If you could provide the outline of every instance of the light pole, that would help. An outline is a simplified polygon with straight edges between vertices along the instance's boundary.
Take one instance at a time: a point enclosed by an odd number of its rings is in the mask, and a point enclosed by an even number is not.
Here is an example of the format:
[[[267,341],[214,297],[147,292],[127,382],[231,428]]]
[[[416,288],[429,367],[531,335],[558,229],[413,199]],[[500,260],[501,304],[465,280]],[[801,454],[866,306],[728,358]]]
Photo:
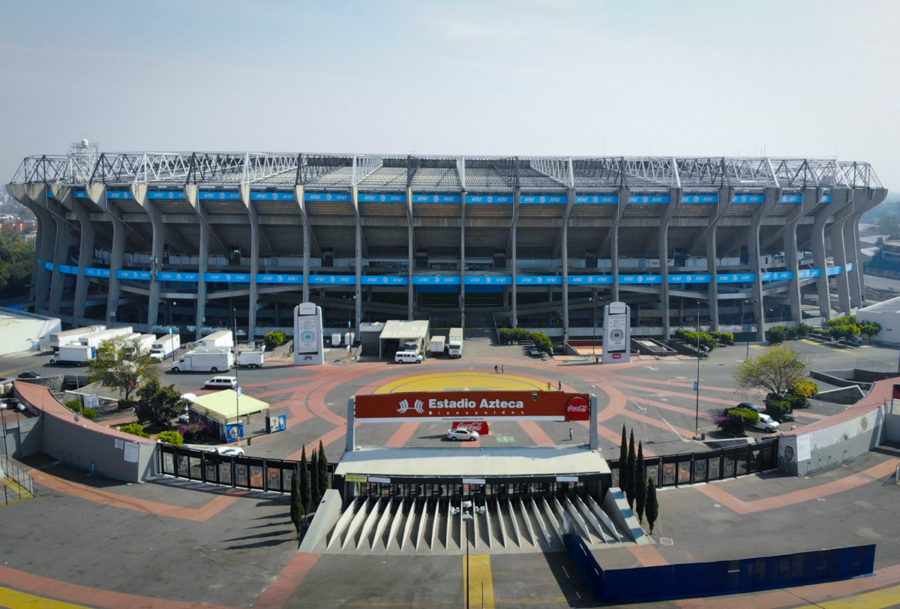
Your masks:
[[[236,362],[235,364],[235,382],[236,404],[236,423],[238,427],[238,437],[237,444],[239,445],[242,434],[241,433],[241,426],[239,410],[239,403],[241,392],[241,390],[238,379],[238,367]],[[235,351],[237,344],[237,330],[236,307],[232,307],[233,321],[233,345],[232,350]]]
[[[465,608],[469,609],[470,605],[470,596],[469,592],[470,586],[469,545],[469,527],[468,522],[474,519],[471,510],[473,505],[471,500],[461,501],[461,506],[460,511],[466,540],[465,581]]]
[[[746,351],[745,360],[749,359],[749,351],[751,336],[752,332],[748,332],[747,337]],[[744,301],[752,305],[756,304],[758,301],[755,299],[751,299],[753,300]],[[745,314],[742,309],[742,326],[745,321]]]
[[[695,405],[695,439],[700,440],[699,427],[699,403],[700,381],[700,361],[701,357],[700,344],[700,302],[698,299],[696,302],[697,310],[696,314],[697,350],[697,369],[695,385],[696,402]]]

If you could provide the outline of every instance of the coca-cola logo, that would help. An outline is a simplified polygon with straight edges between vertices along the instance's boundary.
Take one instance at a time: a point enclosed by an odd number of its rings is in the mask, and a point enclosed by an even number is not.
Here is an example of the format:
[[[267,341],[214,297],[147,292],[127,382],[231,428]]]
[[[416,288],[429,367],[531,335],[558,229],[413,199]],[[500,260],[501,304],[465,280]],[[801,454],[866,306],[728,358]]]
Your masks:
[[[574,396],[566,403],[566,416],[567,420],[588,420],[590,411],[588,400],[581,396]]]
[[[468,421],[464,422],[454,422],[452,426],[453,429],[457,429],[462,428],[477,432],[481,435],[487,435],[489,432],[489,424],[485,421]]]

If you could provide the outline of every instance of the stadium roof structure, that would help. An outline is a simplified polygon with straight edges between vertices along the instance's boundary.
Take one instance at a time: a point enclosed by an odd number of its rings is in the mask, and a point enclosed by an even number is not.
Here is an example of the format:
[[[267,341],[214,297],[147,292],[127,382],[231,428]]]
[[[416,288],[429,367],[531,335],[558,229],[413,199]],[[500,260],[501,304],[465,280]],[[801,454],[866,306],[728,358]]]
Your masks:
[[[278,189],[299,186],[315,190],[344,190],[356,187],[370,191],[393,192],[409,189],[430,192],[523,190],[541,192],[629,188],[643,191],[671,189],[856,188],[882,188],[880,181],[869,163],[834,159],[702,157],[646,157],[452,156],[231,152],[99,152],[95,145],[84,142],[74,145],[67,155],[30,155],[23,160],[11,182],[17,184],[43,183],[76,186],[99,184],[110,186],[150,185],[161,188],[176,188],[193,185],[217,188],[237,188],[243,186]]]

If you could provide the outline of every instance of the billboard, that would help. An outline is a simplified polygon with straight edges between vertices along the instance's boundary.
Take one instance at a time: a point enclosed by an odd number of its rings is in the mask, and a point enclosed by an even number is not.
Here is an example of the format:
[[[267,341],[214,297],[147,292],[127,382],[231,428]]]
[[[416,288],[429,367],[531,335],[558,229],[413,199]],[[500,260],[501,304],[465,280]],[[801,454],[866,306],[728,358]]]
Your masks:
[[[542,420],[549,421],[565,421],[588,420],[590,415],[590,398],[588,394],[572,393],[556,391],[448,391],[444,392],[415,392],[357,395],[355,399],[354,417],[358,422],[457,421]]]

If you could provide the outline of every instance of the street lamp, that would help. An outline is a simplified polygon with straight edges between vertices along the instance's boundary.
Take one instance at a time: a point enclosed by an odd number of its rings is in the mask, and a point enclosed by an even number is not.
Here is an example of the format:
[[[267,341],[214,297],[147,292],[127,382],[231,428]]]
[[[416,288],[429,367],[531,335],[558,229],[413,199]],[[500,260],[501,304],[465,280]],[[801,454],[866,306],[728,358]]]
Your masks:
[[[695,385],[694,387],[696,396],[695,411],[695,439],[700,439],[699,428],[699,403],[700,381],[700,361],[701,357],[700,344],[700,301],[699,298],[696,302],[697,309],[696,314],[697,350],[697,368]]]
[[[464,534],[466,539],[465,582],[465,608],[469,609],[470,605],[470,574],[469,551],[469,527],[468,522],[473,520],[472,508],[474,503],[470,500],[465,500],[461,502],[460,514],[463,524]]]
[[[241,426],[239,410],[239,402],[241,394],[241,390],[238,379],[238,369],[239,367],[235,361],[235,382],[236,404],[236,420],[238,435],[238,439],[237,443],[239,446],[241,435]],[[232,307],[233,321],[233,345],[232,350],[236,352],[237,340],[237,330],[236,307]]]
[[[748,331],[747,335],[747,339],[745,360],[749,358],[749,350],[751,337],[752,333]],[[744,301],[749,304],[754,305],[759,301],[755,299],[750,300]],[[745,322],[745,314],[742,308],[742,327]]]

